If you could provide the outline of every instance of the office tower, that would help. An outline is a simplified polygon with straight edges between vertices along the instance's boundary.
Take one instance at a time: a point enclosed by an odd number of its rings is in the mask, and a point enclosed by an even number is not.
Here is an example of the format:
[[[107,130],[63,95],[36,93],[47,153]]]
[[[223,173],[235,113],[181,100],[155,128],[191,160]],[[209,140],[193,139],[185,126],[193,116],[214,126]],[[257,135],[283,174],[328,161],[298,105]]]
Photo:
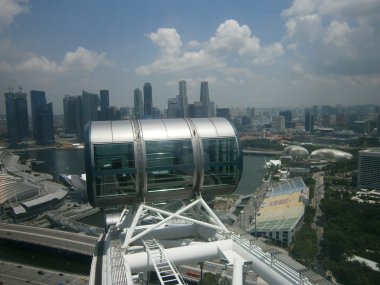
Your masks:
[[[37,144],[44,145],[52,144],[55,142],[54,135],[54,127],[53,112],[52,103],[47,104],[46,101],[45,93],[46,92],[42,91],[30,90],[31,104],[32,117],[33,133],[33,137]]]
[[[177,118],[187,118],[188,116],[188,104],[187,93],[186,82],[185,80],[181,80],[180,82],[179,80],[179,95],[177,95],[178,107]]]
[[[11,147],[17,147],[18,143],[29,136],[29,123],[28,118],[27,97],[27,93],[22,93],[21,89],[16,93],[11,92],[5,93],[6,114],[7,122],[8,135],[9,143]]]
[[[48,104],[43,105],[38,108],[37,119],[38,130],[37,135],[36,143],[38,144],[45,145],[54,144],[55,141],[54,132],[53,110],[52,103],[48,103]]]
[[[377,135],[380,136],[380,112],[377,116]]]
[[[285,117],[283,116],[276,116],[272,117],[272,128],[275,132],[282,133],[285,131]]]
[[[144,117],[147,118],[152,118],[152,87],[150,83],[145,83],[143,87],[144,105]]]
[[[31,90],[30,92],[31,104],[31,109],[33,133],[33,139],[37,141],[41,141],[42,135],[42,131],[41,127],[37,122],[37,117],[39,110],[41,107],[46,105],[46,100],[45,93],[46,92],[42,91]]]
[[[291,121],[292,123],[292,112],[289,110],[284,110],[286,111],[281,111],[280,110],[279,115],[284,117],[285,119],[285,128],[291,128],[292,126]]]
[[[223,117],[229,120],[231,120],[231,116],[230,109],[228,108],[217,108],[216,111],[216,116],[219,117]]]
[[[100,97],[96,94],[90,93],[83,90],[82,93],[82,113],[83,127],[84,127],[91,121],[97,121],[98,119],[99,98]]]
[[[121,120],[121,113],[119,108],[112,106],[110,107],[109,108],[109,120],[113,121],[117,120]]]
[[[305,128],[305,132],[311,133],[312,131],[313,133],[314,127],[314,117],[315,116],[311,115],[309,111],[307,111],[305,117],[305,122],[304,126]]]
[[[138,119],[142,119],[143,117],[144,111],[144,107],[142,93],[140,89],[138,88],[137,87],[134,91],[134,117]]]
[[[109,101],[109,90],[100,90],[100,120],[102,121],[109,120],[109,106],[110,108]]]
[[[156,107],[152,107],[152,118],[155,119],[161,119],[163,117],[162,113],[160,109]]]
[[[169,98],[168,101],[167,118],[177,118],[178,111],[179,109],[178,98]]]
[[[208,82],[203,82],[205,81],[201,82],[200,95],[200,101],[202,104],[203,112],[202,112],[203,117],[209,117],[209,106],[210,102],[209,93]]]
[[[81,96],[73,96],[65,95],[64,99],[63,99],[64,121],[65,133],[68,134],[75,134],[79,137],[78,138],[82,137],[83,128],[82,115]]]
[[[202,118],[203,116],[203,107],[201,102],[200,101],[196,101],[192,104],[189,104],[189,117],[192,118]]]
[[[368,134],[370,130],[370,124],[369,120],[358,120],[353,123],[351,127],[352,127],[353,132],[359,134]]]
[[[358,188],[365,188],[371,190],[375,189],[376,190],[380,190],[380,148],[373,148],[375,149],[370,149],[359,151],[359,155],[358,178]]]

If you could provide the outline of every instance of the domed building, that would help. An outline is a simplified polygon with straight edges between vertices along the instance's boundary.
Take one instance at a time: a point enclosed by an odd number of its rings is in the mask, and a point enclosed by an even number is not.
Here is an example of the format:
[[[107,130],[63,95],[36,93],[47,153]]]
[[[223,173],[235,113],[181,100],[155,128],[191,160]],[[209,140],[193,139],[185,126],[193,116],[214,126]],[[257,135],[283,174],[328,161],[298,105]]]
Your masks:
[[[296,145],[291,145],[287,147],[283,150],[284,155],[292,156],[294,158],[306,157],[309,156],[308,150],[303,147]]]
[[[323,148],[324,149],[319,149],[312,152],[310,156],[310,158],[316,158],[320,159],[337,161],[342,160],[349,160],[353,158],[353,156],[349,153],[338,150],[337,149]]]

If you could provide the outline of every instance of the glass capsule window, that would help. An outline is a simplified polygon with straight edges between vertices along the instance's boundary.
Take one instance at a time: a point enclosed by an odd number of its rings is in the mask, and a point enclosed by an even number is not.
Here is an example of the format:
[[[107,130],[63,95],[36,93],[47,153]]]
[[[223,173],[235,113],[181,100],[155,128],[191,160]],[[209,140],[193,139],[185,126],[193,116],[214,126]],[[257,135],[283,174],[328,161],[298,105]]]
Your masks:
[[[136,191],[136,185],[135,172],[136,174],[133,143],[124,143],[122,144],[104,144],[94,145],[95,182],[96,192],[96,197],[117,196],[129,195],[131,194],[135,195]]]
[[[187,189],[192,189],[194,171],[194,160],[191,140],[177,140],[173,141],[145,141],[146,155],[147,192],[171,191]]]
[[[204,170],[204,175],[203,188],[208,188],[231,185],[235,185],[239,179],[238,154],[238,148],[236,138],[212,138],[208,139],[202,139]]]

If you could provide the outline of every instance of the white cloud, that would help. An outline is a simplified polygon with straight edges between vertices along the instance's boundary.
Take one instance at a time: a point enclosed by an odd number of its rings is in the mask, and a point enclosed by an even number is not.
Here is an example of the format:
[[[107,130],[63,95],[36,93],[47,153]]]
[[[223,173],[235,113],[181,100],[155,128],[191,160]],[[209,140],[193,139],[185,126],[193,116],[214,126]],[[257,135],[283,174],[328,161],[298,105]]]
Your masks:
[[[260,48],[260,43],[258,38],[251,36],[251,32],[250,28],[246,25],[240,26],[238,22],[234,20],[230,19],[221,24],[218,28],[215,34],[209,41],[207,45],[207,49],[211,51],[234,51],[241,55],[251,54],[257,52]]]
[[[56,62],[48,60],[46,57],[42,56],[32,55],[30,58],[23,62],[15,65],[14,68],[17,71],[38,72],[43,72],[50,73],[61,72],[63,69]]]
[[[338,21],[334,20],[329,26],[327,29],[326,34],[324,40],[324,44],[331,44],[335,45],[339,47],[343,47],[347,44],[349,39],[347,38],[351,35],[351,30],[348,24],[346,23],[341,23]]]
[[[281,43],[274,43],[274,44],[267,46],[269,47],[261,48],[260,50],[257,57],[253,60],[253,63],[258,64],[272,64],[275,58],[276,58],[284,54],[284,49]]]
[[[88,50],[82,47],[78,47],[76,51],[72,52],[67,52],[63,60],[60,64],[53,60],[50,60],[46,57],[42,55],[37,55],[33,53],[26,53],[24,56],[26,59],[18,63],[13,64],[6,62],[0,62],[0,70],[2,71],[9,72],[13,71],[28,72],[59,73],[76,70],[93,71],[97,67],[102,65],[107,67],[113,63],[108,59],[107,60],[106,54],[102,52],[100,53],[94,51]]]
[[[14,17],[15,17],[20,14],[29,12],[29,10],[27,5],[29,1],[27,0],[0,0],[0,31],[1,31],[6,27],[12,24]]]
[[[291,7],[285,10],[284,10],[282,14],[287,17],[292,17],[300,15],[311,14],[315,11],[315,6],[318,1],[310,0],[294,0]]]
[[[62,62],[62,67],[65,69],[77,69],[90,71],[94,70],[97,66],[102,65],[106,66],[112,64],[111,61],[106,58],[106,53],[103,52],[99,53],[89,50],[79,46],[75,52],[67,52]]]
[[[180,36],[175,29],[169,28],[159,28],[156,33],[152,33],[147,36],[152,40],[153,43],[159,47],[162,53],[166,56],[175,56],[179,54],[182,47],[182,42],[180,38]]]
[[[305,66],[310,65],[316,72],[323,73],[350,74],[380,73],[380,58],[378,55],[378,48],[380,45],[380,35],[378,32],[380,28],[380,1],[376,0],[365,0],[361,1],[351,0],[294,0],[291,6],[282,13],[286,20],[285,28],[287,32],[287,36],[285,42],[288,47],[293,46],[298,48],[295,50],[298,60],[302,59]]]
[[[292,67],[292,71],[297,74],[301,74],[304,73],[304,70],[301,64],[297,63],[298,64],[293,64]]]
[[[183,46],[180,36],[176,30],[163,28],[158,29],[156,33],[151,33],[149,37],[155,45],[159,47],[159,52],[157,58],[150,64],[137,67],[135,71],[137,75],[147,75],[155,73],[163,73],[184,72],[192,70],[198,70],[222,69],[226,68],[233,62],[238,65],[244,65],[250,62],[257,64],[272,64],[275,58],[280,56],[285,52],[281,43],[275,43],[266,47],[260,45],[260,41],[257,37],[253,36],[250,28],[246,25],[240,25],[237,21],[230,19],[220,24],[215,33],[209,40],[201,43],[195,40],[191,40],[187,45]],[[190,48],[191,51],[185,50]]]

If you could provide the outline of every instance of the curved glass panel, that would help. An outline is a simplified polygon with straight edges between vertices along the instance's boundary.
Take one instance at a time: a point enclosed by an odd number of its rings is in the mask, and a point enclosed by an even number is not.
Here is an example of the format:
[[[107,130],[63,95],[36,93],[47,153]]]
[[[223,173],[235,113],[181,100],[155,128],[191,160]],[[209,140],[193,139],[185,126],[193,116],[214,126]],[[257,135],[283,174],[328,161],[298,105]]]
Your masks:
[[[94,145],[95,182],[96,192],[97,197],[130,195],[131,194],[135,195],[136,191],[135,174],[136,173],[133,143],[125,143],[123,144],[104,144]]]
[[[220,186],[233,185],[237,183],[239,177],[238,156],[238,147],[236,138],[211,138],[209,139],[202,139],[204,166],[204,173],[203,188],[216,187]]]
[[[175,140],[173,141],[145,141],[146,157],[147,191],[152,192],[180,190],[190,188],[192,188],[194,172],[194,162],[192,145],[191,140]]]

